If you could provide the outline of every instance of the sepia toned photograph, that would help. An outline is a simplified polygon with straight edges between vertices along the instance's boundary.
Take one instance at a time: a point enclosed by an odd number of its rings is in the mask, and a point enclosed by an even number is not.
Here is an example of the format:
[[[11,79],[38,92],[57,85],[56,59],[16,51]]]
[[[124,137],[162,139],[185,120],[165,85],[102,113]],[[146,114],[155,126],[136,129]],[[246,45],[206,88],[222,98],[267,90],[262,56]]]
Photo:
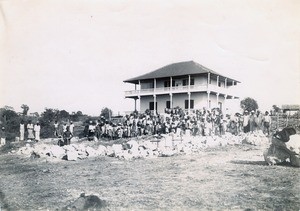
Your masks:
[[[267,210],[300,210],[300,0],[152,0],[0,0],[0,211],[31,210],[79,211],[94,210],[238,210],[246,211]]]

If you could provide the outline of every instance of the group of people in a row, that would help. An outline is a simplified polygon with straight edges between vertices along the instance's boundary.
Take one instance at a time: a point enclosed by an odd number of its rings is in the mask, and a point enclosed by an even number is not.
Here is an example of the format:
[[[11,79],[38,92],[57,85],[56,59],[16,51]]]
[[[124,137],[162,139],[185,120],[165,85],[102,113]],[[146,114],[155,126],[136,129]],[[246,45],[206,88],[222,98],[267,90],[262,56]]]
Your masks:
[[[20,125],[20,141],[24,141],[25,137],[25,128],[26,126],[27,131],[27,140],[33,140],[40,141],[40,135],[41,127],[39,121],[35,122],[37,123],[35,124],[34,125],[30,119],[27,124],[25,127],[25,123],[23,120],[21,120]]]
[[[181,136],[185,134],[194,136],[199,135],[203,136],[222,135],[226,132],[229,132],[235,135],[261,130],[269,136],[270,133],[271,118],[267,110],[264,115],[258,111],[246,111],[242,114],[236,113],[232,115],[223,115],[222,111],[217,108],[216,109],[208,110],[204,108],[203,110],[198,110],[188,113],[181,109],[166,109],[165,113],[156,115],[146,114],[140,114],[134,113],[124,116],[118,123],[109,121],[102,117],[96,121],[90,121],[85,128],[85,136],[89,137],[92,141],[92,137],[113,139],[134,137],[143,135],[166,134],[173,133]]]

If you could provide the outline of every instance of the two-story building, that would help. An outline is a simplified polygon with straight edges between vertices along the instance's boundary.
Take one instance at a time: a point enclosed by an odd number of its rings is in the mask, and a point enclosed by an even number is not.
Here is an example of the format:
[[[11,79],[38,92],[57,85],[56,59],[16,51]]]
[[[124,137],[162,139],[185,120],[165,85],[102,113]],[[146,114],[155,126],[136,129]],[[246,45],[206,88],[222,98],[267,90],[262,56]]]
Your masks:
[[[135,84],[135,89],[130,91],[125,91],[125,97],[135,99],[135,110],[137,110],[136,105],[137,105],[136,101],[140,99],[140,112],[143,112],[147,109],[160,113],[164,112],[166,108],[173,108],[178,106],[189,111],[194,109],[211,108],[209,109],[218,107],[224,111],[227,100],[240,98],[235,93],[234,87],[240,82],[222,75],[199,64],[193,61],[189,61],[185,62],[181,62],[168,65],[143,75],[126,80],[123,82]]]

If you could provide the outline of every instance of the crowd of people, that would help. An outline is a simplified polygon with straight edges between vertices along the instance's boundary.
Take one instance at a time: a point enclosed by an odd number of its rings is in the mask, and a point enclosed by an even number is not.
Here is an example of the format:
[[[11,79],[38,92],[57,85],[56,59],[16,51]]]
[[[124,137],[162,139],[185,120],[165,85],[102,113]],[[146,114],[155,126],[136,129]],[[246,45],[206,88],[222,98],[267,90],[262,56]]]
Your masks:
[[[114,139],[123,138],[127,138],[145,135],[166,134],[173,133],[181,136],[185,134],[194,136],[198,135],[203,136],[222,135],[226,132],[229,132],[235,135],[242,133],[252,133],[259,130],[263,131],[268,136],[270,133],[271,118],[267,110],[264,114],[259,111],[245,111],[243,114],[237,113],[230,115],[223,115],[222,111],[218,108],[210,110],[204,108],[201,110],[194,110],[193,112],[189,113],[181,109],[166,109],[164,114],[152,115],[149,113],[140,114],[134,113],[124,116],[120,121],[116,122],[110,121],[102,117],[96,121],[90,121],[85,128],[85,135],[91,140],[95,137],[99,139],[102,138]]]
[[[105,138],[110,140],[114,139],[135,137],[144,135],[167,134],[172,133],[181,136],[185,135],[200,136],[222,135],[226,132],[229,132],[235,135],[239,135],[241,133],[252,133],[259,130],[263,131],[266,135],[270,135],[271,118],[268,111],[262,113],[259,111],[249,111],[245,110],[242,114],[238,113],[224,115],[221,110],[217,108],[210,110],[204,108],[201,110],[194,110],[189,113],[179,108],[173,109],[166,109],[163,114],[152,115],[149,111],[141,114],[135,112],[129,115],[125,115],[121,119],[112,121],[104,118],[102,115],[100,119],[94,121],[90,121],[85,126],[83,133],[90,140]],[[71,139],[74,135],[74,125],[72,121],[65,123],[60,123],[56,120],[53,125],[54,129],[54,137],[59,138],[59,145],[69,145]],[[26,125],[22,119],[20,126],[19,141],[25,141],[25,130],[27,130],[26,136],[27,134],[26,140],[31,140],[40,141],[40,135],[41,127],[38,120],[34,125],[30,119]],[[1,128],[0,132],[1,138],[1,142],[4,142],[5,129]]]

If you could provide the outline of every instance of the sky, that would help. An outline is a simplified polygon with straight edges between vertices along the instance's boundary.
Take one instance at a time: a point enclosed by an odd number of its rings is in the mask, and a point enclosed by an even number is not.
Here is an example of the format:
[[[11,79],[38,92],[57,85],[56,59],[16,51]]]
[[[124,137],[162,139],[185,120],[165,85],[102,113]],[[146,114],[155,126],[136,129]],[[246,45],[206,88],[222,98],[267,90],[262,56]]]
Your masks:
[[[250,97],[256,99],[261,110],[271,109],[272,105],[293,104],[300,104],[300,0],[179,0],[175,1],[117,0],[110,1],[84,0],[0,0],[0,108],[6,105],[14,107],[16,111],[21,111],[21,104],[27,104],[30,108],[29,112],[42,112],[46,108],[64,109],[70,112],[81,111],[86,114],[99,115],[104,107],[112,109],[115,114],[134,110],[134,100],[125,98],[125,91],[134,89],[134,85],[122,83],[125,80],[152,71],[172,63],[192,60],[219,73],[240,81],[239,88],[240,99]]]

